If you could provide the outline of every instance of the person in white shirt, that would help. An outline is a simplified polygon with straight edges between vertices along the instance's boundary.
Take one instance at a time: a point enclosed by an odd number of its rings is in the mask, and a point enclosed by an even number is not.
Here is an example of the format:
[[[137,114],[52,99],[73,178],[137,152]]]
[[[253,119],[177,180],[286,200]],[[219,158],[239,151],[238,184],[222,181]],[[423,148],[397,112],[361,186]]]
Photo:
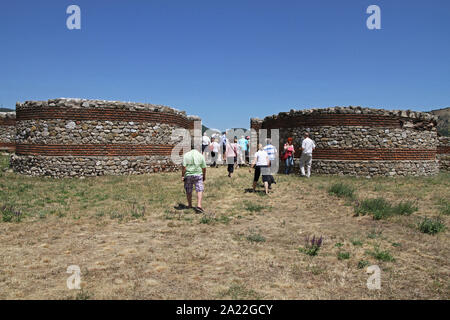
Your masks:
[[[309,138],[309,134],[307,131],[304,135],[304,138],[302,144],[302,153],[300,159],[300,167],[301,175],[305,177],[305,164],[307,169],[306,172],[306,177],[310,178],[312,159],[312,153],[315,148],[316,147],[314,141]]]
[[[212,162],[211,167],[218,167],[216,163],[217,162],[217,158],[219,154],[220,147],[219,143],[218,143],[214,140],[216,140],[213,136],[212,141],[209,147],[211,152],[211,160]]]
[[[208,148],[211,143],[210,137],[208,136],[206,132],[205,132],[202,138],[202,153],[206,160],[207,161],[208,161],[207,157],[208,153]]]
[[[210,145],[211,141],[209,137],[206,132],[205,132],[202,138],[202,152],[203,154],[207,151],[207,147]]]
[[[272,142],[270,138],[266,139],[266,146],[262,149],[268,154],[270,162],[270,168],[271,176],[269,180],[269,189],[271,189],[271,185],[272,183],[276,183],[273,177],[273,174],[277,172],[274,171],[274,165],[276,164],[275,161],[277,161],[277,154],[278,152],[274,145],[273,147]]]
[[[253,162],[249,170],[251,173],[251,168],[255,168],[254,178],[253,183],[253,190],[255,191],[257,183],[261,174],[262,174],[262,180],[264,184],[265,189],[265,193],[268,194],[269,192],[270,168],[269,170],[270,162],[269,157],[266,151],[263,150],[262,144],[258,144],[258,151],[255,153]]]

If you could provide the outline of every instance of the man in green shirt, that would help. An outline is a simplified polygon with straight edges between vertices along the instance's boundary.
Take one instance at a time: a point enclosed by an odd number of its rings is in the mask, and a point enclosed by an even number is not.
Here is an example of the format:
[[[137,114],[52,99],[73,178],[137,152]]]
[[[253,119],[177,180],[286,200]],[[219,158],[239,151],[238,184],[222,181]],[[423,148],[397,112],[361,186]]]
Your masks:
[[[194,209],[198,212],[203,212],[202,203],[202,197],[204,189],[204,182],[206,178],[206,162],[204,156],[195,148],[183,155],[182,174],[182,179],[186,193],[188,203],[188,207],[192,207],[192,198],[193,188],[194,184],[197,194],[197,207]]]

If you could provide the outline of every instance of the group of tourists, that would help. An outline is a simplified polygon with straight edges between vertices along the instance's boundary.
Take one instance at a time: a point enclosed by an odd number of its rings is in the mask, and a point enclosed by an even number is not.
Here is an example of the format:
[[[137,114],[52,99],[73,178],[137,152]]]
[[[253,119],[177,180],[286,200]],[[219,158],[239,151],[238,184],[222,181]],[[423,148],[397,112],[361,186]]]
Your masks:
[[[236,136],[233,141],[229,141],[224,132],[220,137],[216,134],[210,138],[205,131],[202,139],[202,153],[205,158],[209,160],[211,167],[218,167],[218,163],[225,163],[230,164],[231,158],[236,167],[237,166],[248,163],[249,159],[249,144],[250,136],[241,136],[238,141]]]
[[[205,158],[210,155],[210,159],[211,167],[218,167],[218,158],[221,157],[221,161],[225,161],[227,165],[228,177],[231,178],[235,168],[249,161],[249,137],[242,137],[238,140],[236,136],[231,142],[224,134],[218,139],[217,135],[210,138],[205,134],[202,139],[202,152],[194,148],[183,156],[182,173],[182,179],[186,193],[189,208],[194,208],[198,212],[203,212],[202,203],[207,164]],[[253,191],[256,191],[256,187],[261,175],[265,193],[269,194],[272,184],[276,183],[273,175],[277,169],[273,165],[278,156],[278,151],[272,144],[271,139],[266,139],[265,146],[259,144],[249,168],[250,173],[254,168],[253,187]],[[301,176],[310,177],[311,173],[312,153],[316,146],[313,140],[309,138],[309,133],[305,132],[301,147],[300,166],[300,170]],[[283,150],[280,156],[285,163],[285,174],[289,175],[294,167],[294,162],[295,148],[293,144],[293,138],[288,138],[284,145]],[[197,207],[192,207],[192,195],[194,187],[197,193]]]

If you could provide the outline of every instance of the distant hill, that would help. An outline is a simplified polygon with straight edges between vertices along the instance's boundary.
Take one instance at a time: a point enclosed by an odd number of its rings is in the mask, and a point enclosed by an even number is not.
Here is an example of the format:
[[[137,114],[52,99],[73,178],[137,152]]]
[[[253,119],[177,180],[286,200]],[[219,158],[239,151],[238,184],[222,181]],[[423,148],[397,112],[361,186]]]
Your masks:
[[[438,120],[437,127],[439,133],[444,136],[449,136],[450,134],[450,107],[449,107],[441,109],[435,110],[430,111],[430,113],[438,116]]]
[[[11,112],[16,111],[14,109],[4,108],[0,108],[0,112]]]

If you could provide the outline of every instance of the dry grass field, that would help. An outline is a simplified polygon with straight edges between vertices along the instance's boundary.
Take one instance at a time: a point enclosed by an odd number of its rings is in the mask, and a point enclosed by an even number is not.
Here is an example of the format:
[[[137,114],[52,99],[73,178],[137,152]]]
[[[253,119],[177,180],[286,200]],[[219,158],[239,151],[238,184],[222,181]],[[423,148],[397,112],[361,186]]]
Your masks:
[[[4,171],[8,164],[8,156],[1,156],[0,176],[0,299],[450,299],[450,242],[448,229],[441,230],[444,225],[449,226],[450,173],[424,178],[365,178],[316,176],[306,179],[295,176],[276,175],[277,182],[270,195],[248,192],[253,178],[247,168],[238,169],[233,179],[226,178],[226,168],[208,169],[204,206],[210,214],[202,215],[190,210],[176,210],[177,203],[186,203],[179,173],[75,179],[59,179],[28,177]],[[381,268],[381,290],[368,290],[366,267],[375,264]],[[66,285],[68,265],[78,265],[81,269],[81,290],[69,290]],[[306,236],[323,236],[323,243],[315,256],[304,250]],[[364,199],[384,198],[374,210]],[[419,226],[425,217],[432,218],[439,217],[439,222]]]

